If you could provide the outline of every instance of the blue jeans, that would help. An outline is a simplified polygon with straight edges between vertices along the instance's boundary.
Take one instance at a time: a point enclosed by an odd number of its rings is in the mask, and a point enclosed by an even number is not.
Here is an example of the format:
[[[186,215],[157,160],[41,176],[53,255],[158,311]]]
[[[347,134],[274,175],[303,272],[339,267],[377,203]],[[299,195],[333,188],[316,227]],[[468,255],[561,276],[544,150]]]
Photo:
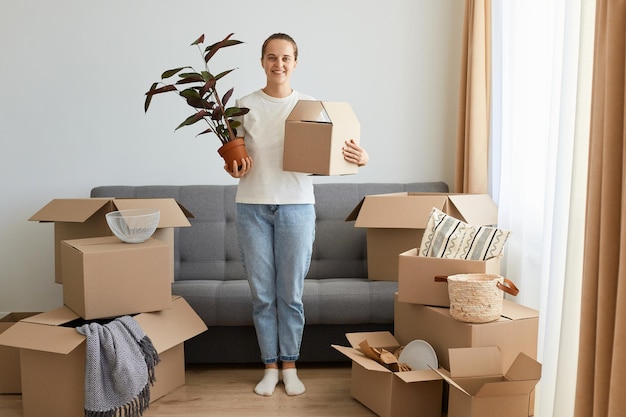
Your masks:
[[[299,357],[301,343],[305,320],[302,299],[304,280],[309,268],[315,234],[315,210],[313,204],[271,205],[237,203],[237,229],[242,258],[252,293],[253,311],[253,318],[263,363],[270,364],[279,361],[296,361]]]

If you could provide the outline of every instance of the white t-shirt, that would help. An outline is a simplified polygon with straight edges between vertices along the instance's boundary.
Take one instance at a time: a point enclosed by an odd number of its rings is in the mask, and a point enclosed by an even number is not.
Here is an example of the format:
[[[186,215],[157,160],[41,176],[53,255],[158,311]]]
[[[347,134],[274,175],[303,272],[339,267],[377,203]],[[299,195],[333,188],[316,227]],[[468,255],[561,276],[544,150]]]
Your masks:
[[[237,107],[246,107],[250,109],[249,113],[241,118],[242,126],[237,129],[237,136],[244,136],[246,149],[253,161],[253,166],[249,173],[240,179],[236,197],[237,203],[260,204],[314,204],[314,197],[312,180],[309,174],[285,171],[282,169],[283,163],[283,150],[285,126],[286,119],[299,100],[313,100],[312,97],[294,91],[288,96],[284,98],[277,98],[269,96],[260,89],[237,100]]]

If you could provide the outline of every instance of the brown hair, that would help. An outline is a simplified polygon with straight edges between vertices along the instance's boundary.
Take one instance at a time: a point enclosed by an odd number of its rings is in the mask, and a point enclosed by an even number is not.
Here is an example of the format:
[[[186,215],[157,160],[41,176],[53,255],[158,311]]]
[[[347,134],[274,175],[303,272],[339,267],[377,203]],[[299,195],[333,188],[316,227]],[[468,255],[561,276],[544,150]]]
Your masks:
[[[284,33],[274,33],[267,38],[264,42],[262,46],[262,52],[261,59],[263,59],[268,43],[273,40],[277,39],[289,41],[292,45],[294,50],[294,60],[298,60],[298,48],[296,43],[292,37]]]

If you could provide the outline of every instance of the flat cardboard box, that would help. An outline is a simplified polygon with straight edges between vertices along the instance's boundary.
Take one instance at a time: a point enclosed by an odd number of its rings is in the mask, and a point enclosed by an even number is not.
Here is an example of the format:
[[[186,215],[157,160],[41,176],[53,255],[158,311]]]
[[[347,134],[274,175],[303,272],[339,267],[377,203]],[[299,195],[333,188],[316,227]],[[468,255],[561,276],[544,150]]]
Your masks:
[[[355,221],[354,227],[366,228],[368,271],[369,280],[397,281],[399,270],[399,254],[411,249],[419,247],[433,207],[437,208],[450,215],[472,225],[492,225],[497,223],[497,207],[489,195],[483,194],[414,193],[404,192],[365,196],[347,217],[345,221]]]
[[[398,301],[402,302],[445,307],[450,307],[447,283],[434,280],[436,276],[448,276],[456,274],[477,273],[485,273],[500,274],[500,258],[496,257],[485,261],[473,260],[449,259],[419,256],[417,247],[399,254],[398,293]]]
[[[85,337],[78,333],[74,327],[85,323],[72,311],[65,306],[57,309],[33,316],[19,322],[0,335],[0,344],[20,349],[21,365],[23,417],[84,417],[84,395]],[[183,342],[207,329],[206,325],[182,297],[172,297],[172,309],[151,313],[142,313],[134,317],[152,341],[162,360],[155,368],[156,383],[151,388],[151,401],[154,401],[184,384],[184,357]]]
[[[402,372],[393,372],[381,364],[365,356],[359,349],[359,344],[365,339],[371,347],[384,348],[392,352],[400,346],[397,340],[388,332],[363,332],[346,334],[350,347],[335,345],[331,346],[352,360],[351,393],[353,397],[381,417],[441,417],[443,382],[441,376],[431,370],[421,370]]]
[[[344,160],[342,151],[346,141],[352,139],[358,144],[360,140],[360,124],[350,105],[344,102],[337,102],[306,100],[299,100],[285,122],[285,133],[283,153],[283,170],[319,175],[343,175],[356,174],[359,166]]]
[[[496,347],[477,347],[471,348],[450,349],[450,371],[436,370],[450,385],[450,393],[448,401],[447,417],[525,417],[529,415],[529,398],[541,376],[541,364],[524,353],[519,353],[509,368],[503,366],[500,350]]]
[[[63,284],[63,275],[61,261],[61,241],[66,240],[113,235],[106,222],[105,214],[112,211],[142,208],[154,208],[160,210],[160,218],[158,227],[152,237],[165,241],[170,247],[170,254],[171,264],[169,268],[172,282],[174,278],[174,266],[173,262],[174,250],[174,228],[192,226],[187,218],[194,218],[188,210],[175,200],[170,198],[156,198],[138,199],[122,198],[118,199],[110,198],[79,198],[77,199],[54,199],[29,218],[29,221],[36,221],[44,223],[54,222],[55,267],[55,282]]]
[[[21,388],[20,365],[19,356],[19,349],[12,347],[0,346],[0,394],[21,394]],[[0,335],[8,329],[21,320],[40,313],[30,312],[15,312],[7,314],[0,319]]]
[[[123,243],[117,237],[109,236],[61,241],[62,262],[64,274],[63,303],[84,319],[95,319],[162,310],[171,308],[171,281],[168,272],[169,264],[169,245],[157,239],[151,238],[142,243],[134,244]]]

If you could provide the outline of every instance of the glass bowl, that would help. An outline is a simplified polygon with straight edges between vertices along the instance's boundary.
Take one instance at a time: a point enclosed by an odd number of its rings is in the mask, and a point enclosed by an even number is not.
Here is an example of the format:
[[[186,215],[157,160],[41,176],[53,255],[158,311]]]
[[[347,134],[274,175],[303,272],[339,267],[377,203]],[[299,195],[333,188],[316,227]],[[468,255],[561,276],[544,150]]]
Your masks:
[[[105,215],[107,223],[113,234],[126,243],[142,243],[152,236],[158,226],[161,212],[157,209],[130,209],[110,212]]]

